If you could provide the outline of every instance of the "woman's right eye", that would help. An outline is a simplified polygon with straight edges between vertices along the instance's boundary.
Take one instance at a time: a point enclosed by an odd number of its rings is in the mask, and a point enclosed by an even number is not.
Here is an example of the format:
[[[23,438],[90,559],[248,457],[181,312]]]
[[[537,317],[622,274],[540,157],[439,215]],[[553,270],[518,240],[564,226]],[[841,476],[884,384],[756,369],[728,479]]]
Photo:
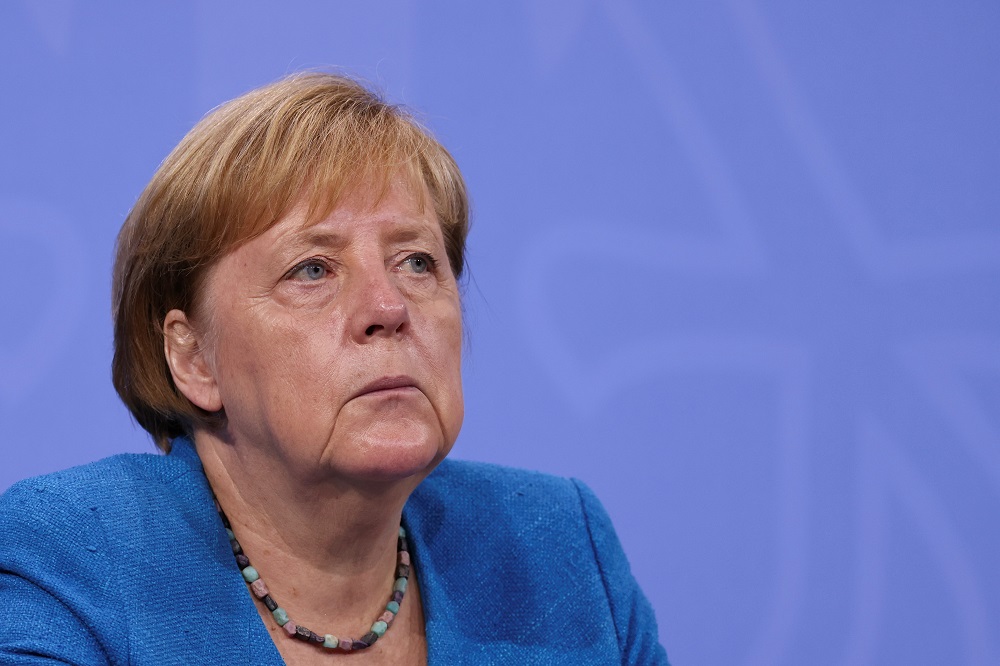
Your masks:
[[[310,260],[300,264],[291,270],[288,275],[289,279],[307,281],[317,281],[327,276],[328,270],[327,266],[323,263],[317,260]]]

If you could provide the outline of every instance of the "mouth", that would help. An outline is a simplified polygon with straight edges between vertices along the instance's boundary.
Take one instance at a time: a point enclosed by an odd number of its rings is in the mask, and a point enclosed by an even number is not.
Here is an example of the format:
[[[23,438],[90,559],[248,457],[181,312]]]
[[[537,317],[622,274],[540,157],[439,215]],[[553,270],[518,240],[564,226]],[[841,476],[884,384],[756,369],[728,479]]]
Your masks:
[[[416,382],[412,377],[402,375],[398,376],[389,376],[380,378],[366,385],[353,396],[355,398],[370,395],[376,395],[394,392],[405,392],[413,390],[419,390]]]

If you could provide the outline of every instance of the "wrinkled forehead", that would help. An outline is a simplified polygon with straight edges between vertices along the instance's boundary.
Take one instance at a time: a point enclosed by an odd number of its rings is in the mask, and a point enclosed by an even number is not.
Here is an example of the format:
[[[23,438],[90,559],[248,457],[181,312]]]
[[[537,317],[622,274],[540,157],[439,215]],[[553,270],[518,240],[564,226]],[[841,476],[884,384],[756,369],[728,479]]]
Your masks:
[[[323,185],[321,179],[303,188],[289,209],[300,213],[306,228],[316,225],[338,210],[345,209],[361,212],[373,212],[379,209],[390,199],[408,212],[421,217],[427,212],[430,195],[426,185],[419,171],[405,168],[399,168],[394,171],[387,170],[370,173],[354,182],[345,183],[336,189]]]
[[[376,211],[391,197],[404,202],[416,215],[423,215],[428,209],[430,195],[421,169],[410,163],[382,165],[368,163],[355,165],[351,170],[345,170],[342,165],[318,165],[307,173],[302,184],[278,197],[283,205],[270,206],[255,216],[247,216],[243,221],[243,229],[224,250],[224,254],[265,233],[294,212],[302,221],[302,227],[307,228],[318,224],[340,208],[348,208],[358,211]]]

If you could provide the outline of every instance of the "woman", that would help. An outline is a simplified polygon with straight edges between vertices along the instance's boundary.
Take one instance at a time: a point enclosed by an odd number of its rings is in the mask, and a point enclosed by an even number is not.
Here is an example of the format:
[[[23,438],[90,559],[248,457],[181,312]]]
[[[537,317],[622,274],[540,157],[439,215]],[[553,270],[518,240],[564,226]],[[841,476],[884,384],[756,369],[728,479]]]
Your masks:
[[[649,605],[636,585],[607,517],[590,491],[577,482],[479,464],[443,462],[458,434],[463,415],[460,363],[462,328],[459,287],[469,210],[462,177],[448,152],[408,117],[350,79],[320,73],[291,77],[236,99],[202,120],[161,165],[122,227],[114,269],[115,389],[166,456],[118,456],[84,467],[20,483],[0,498],[0,663],[151,664],[314,663],[555,664],[666,663]]]

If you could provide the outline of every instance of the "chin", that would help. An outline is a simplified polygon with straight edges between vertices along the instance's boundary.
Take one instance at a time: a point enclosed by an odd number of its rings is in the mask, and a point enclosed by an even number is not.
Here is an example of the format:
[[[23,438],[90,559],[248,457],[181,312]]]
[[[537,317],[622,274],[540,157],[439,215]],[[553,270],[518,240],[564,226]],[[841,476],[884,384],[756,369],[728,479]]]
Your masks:
[[[415,395],[373,396],[349,402],[341,412],[328,447],[331,462],[342,475],[359,479],[389,481],[413,479],[418,483],[449,453],[453,439],[447,438],[430,403],[420,392]]]
[[[364,433],[364,438],[337,446],[337,466],[342,474],[356,478],[373,481],[401,481],[406,479],[421,480],[445,457],[450,447],[444,445],[440,432],[429,432],[423,427],[406,427],[403,423],[389,429],[374,428]]]

